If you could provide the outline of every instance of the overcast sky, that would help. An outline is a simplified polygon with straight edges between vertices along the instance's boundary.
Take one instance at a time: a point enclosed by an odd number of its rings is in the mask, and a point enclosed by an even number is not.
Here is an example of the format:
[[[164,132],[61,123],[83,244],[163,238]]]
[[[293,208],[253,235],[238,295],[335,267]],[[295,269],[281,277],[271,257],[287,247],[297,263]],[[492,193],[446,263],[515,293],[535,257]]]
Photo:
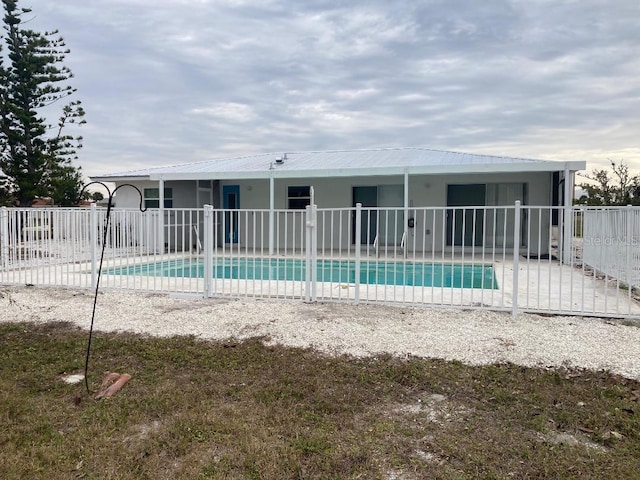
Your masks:
[[[424,147],[465,152],[563,160],[587,160],[589,169],[607,166],[607,159],[624,160],[640,171],[640,0],[421,0],[413,1],[263,0],[19,0],[20,6],[34,9],[29,27],[36,30],[59,29],[71,51],[65,62],[75,74],[73,81],[87,113],[79,164],[88,175],[253,153],[391,147]]]

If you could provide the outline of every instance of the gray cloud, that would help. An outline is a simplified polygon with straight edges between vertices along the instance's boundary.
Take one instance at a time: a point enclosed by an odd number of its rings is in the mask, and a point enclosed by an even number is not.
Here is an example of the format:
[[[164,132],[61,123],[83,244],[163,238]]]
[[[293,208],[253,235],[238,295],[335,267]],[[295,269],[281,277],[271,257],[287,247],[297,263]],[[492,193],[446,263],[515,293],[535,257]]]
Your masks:
[[[271,151],[413,146],[565,160],[584,159],[593,167],[606,166],[608,158],[624,158],[640,170],[639,122],[637,113],[640,102],[640,4],[635,0],[557,0],[457,0],[344,2],[325,0],[298,2],[271,1],[95,0],[56,2],[33,0],[33,29],[59,28],[72,52],[67,59],[87,112],[86,140],[80,163],[89,175],[143,166],[180,163],[229,155]]]

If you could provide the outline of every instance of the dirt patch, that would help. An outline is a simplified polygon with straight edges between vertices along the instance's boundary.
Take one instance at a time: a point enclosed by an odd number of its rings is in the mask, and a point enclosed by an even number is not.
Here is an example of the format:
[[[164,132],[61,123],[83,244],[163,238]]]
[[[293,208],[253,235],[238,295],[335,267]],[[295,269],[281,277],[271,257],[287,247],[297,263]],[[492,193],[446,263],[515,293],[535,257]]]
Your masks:
[[[553,431],[545,434],[538,432],[535,433],[536,439],[542,442],[554,445],[579,446],[583,446],[594,450],[605,451],[606,449],[601,445],[597,444],[589,439],[586,435],[579,433],[559,432]]]
[[[154,420],[148,423],[134,425],[129,429],[133,432],[123,438],[123,441],[128,442],[140,442],[146,440],[151,434],[160,430],[162,426],[162,422],[159,420]]]
[[[416,416],[429,422],[436,424],[442,424],[462,420],[469,414],[469,410],[462,405],[458,405],[451,401],[444,395],[431,393],[418,396],[415,400],[405,403],[397,404],[392,407],[392,412]]]

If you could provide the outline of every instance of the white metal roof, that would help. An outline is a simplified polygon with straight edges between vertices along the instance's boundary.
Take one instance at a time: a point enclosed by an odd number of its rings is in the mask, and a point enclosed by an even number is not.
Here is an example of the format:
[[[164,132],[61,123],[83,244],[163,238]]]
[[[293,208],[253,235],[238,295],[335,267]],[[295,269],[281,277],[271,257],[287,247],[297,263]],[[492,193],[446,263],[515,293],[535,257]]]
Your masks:
[[[160,180],[237,179],[248,178],[305,178],[322,177],[418,174],[476,173],[555,171],[569,170],[574,171],[586,169],[585,161],[565,162],[442,151],[422,148],[387,148],[367,150],[300,152],[272,153],[217,159],[198,162],[113,173],[91,177],[96,181],[139,180],[143,179]]]

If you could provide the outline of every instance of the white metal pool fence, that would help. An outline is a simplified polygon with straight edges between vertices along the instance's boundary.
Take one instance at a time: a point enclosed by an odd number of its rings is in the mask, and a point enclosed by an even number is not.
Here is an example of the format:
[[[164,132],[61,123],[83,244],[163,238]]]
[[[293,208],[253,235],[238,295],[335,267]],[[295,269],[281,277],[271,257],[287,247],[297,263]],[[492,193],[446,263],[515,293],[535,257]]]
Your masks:
[[[489,207],[354,208],[290,210],[158,209],[145,211],[112,208],[109,228],[105,232],[106,208],[1,208],[0,213],[0,284],[24,284],[90,288],[96,284],[102,246],[105,250],[100,287],[213,296],[299,299],[309,301],[396,303],[445,307],[574,314],[596,316],[640,318],[640,305],[636,299],[640,264],[640,208],[534,207],[516,205]]]
[[[628,206],[627,207],[586,209],[579,212],[582,218],[583,232],[583,258],[585,263],[605,274],[635,288],[640,289],[640,208]]]

